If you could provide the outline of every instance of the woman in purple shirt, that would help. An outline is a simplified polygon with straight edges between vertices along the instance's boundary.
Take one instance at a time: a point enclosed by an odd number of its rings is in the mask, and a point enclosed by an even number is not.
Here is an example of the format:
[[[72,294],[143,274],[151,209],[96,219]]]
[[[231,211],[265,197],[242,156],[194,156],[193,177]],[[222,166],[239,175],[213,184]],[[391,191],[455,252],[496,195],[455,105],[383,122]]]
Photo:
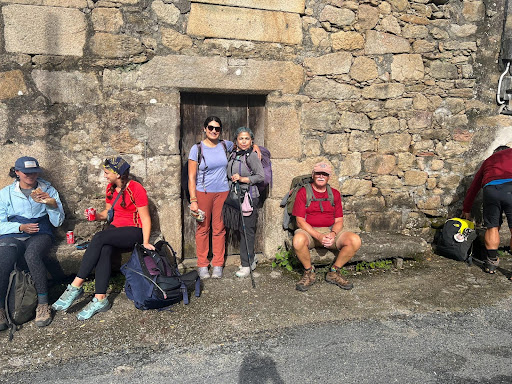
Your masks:
[[[206,138],[198,144],[194,144],[190,150],[188,160],[188,188],[190,196],[190,210],[198,214],[199,210],[204,211],[204,220],[197,222],[196,235],[197,266],[200,278],[205,279],[211,277],[208,270],[209,262],[207,258],[209,251],[209,235],[212,230],[212,278],[222,278],[225,250],[225,235],[226,231],[222,219],[222,208],[227,197],[229,189],[226,172],[227,162],[227,154],[233,149],[233,142],[220,140],[222,125],[221,119],[215,116],[210,116],[204,121],[203,128]]]

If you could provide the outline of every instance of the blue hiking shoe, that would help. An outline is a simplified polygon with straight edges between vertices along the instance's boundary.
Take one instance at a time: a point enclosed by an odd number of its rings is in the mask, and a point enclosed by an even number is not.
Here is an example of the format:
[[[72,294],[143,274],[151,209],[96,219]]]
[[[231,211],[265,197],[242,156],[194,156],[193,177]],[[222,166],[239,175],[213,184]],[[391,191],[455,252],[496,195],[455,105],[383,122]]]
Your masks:
[[[73,303],[76,300],[82,295],[84,291],[82,287],[78,288],[74,287],[70,284],[68,284],[67,288],[57,301],[51,307],[56,311],[64,311],[68,309]]]
[[[110,303],[107,298],[102,300],[98,300],[95,296],[90,303],[81,311],[77,315],[77,320],[86,320],[90,318],[97,313],[102,312],[108,311],[111,307]]]

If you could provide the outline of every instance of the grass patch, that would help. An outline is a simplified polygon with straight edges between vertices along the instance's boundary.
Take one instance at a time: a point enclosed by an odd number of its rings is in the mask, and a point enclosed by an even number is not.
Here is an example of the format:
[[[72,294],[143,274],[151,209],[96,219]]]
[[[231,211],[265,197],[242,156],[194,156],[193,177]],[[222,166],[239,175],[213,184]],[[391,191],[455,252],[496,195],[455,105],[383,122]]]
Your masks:
[[[279,267],[287,270],[291,272],[299,269],[302,265],[298,259],[295,256],[291,250],[286,250],[284,246],[280,246],[274,257],[276,257],[272,263],[272,268],[276,268]]]
[[[355,267],[355,272],[360,272],[370,270],[380,269],[381,270],[388,270],[392,268],[393,266],[393,261],[388,259],[384,260],[378,260],[370,262],[363,261],[356,264]]]

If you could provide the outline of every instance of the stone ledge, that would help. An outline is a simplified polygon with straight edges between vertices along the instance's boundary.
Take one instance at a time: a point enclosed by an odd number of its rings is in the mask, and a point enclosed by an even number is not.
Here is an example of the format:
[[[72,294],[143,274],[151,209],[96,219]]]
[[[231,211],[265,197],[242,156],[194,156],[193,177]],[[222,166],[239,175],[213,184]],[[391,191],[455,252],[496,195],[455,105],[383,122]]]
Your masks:
[[[407,259],[425,253],[430,249],[430,245],[422,238],[392,233],[384,233],[360,233],[363,243],[361,249],[351,261],[351,263],[356,262],[365,261],[369,262],[377,260],[400,258]],[[57,260],[65,274],[76,274],[85,250],[76,250],[74,245],[70,245],[65,243],[60,243],[53,248],[51,256]],[[311,253],[313,264],[320,265],[324,265],[331,264],[335,257],[334,253],[325,249],[314,249]],[[122,252],[113,257],[113,270],[118,270],[123,263],[127,262],[131,254],[131,250],[127,252]],[[225,266],[239,265],[239,255],[229,255],[226,259]],[[182,262],[182,266],[186,268],[194,268],[196,265],[196,258],[186,259]],[[269,255],[257,254],[258,259],[263,263],[271,261],[273,255]]]
[[[361,248],[351,261],[350,263],[364,261],[369,262],[377,260],[401,258],[405,259],[413,257],[427,252],[430,248],[429,244],[423,239],[419,237],[408,236],[394,233],[359,233],[362,240],[362,244]],[[314,249],[310,252],[313,264],[331,264],[334,260],[336,255],[332,252],[326,249]]]
[[[144,64],[137,70],[126,73],[119,70],[104,70],[103,83],[105,89],[125,89],[136,88],[141,89],[154,88],[158,89],[168,87],[188,91],[206,91],[214,89],[218,92],[235,93],[266,93],[278,90],[284,93],[295,94],[299,92],[304,76],[304,71],[301,66],[288,61],[262,61],[249,59],[240,62],[236,65],[230,65],[228,58],[216,57],[173,55],[156,57]]]
[[[63,242],[53,246],[50,256],[53,262],[48,265],[48,269],[51,275],[57,278],[60,278],[62,273],[65,275],[75,275],[78,271],[85,250],[77,250],[74,245],[70,245],[64,242]],[[112,258],[112,271],[118,271],[120,266],[128,261],[131,255],[132,251],[121,251],[114,254]],[[240,263],[240,259],[239,255],[228,255],[225,261],[225,266],[238,266]],[[188,269],[196,267],[196,258],[191,258],[189,259],[184,259],[180,264],[180,268]],[[257,258],[263,262],[268,261],[262,254],[257,254]]]

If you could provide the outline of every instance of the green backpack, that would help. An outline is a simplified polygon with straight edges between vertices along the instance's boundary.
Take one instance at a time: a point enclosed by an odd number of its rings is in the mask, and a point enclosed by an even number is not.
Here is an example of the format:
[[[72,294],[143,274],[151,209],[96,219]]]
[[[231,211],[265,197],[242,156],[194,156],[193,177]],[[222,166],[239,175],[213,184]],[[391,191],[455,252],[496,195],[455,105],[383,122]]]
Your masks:
[[[38,301],[37,294],[33,280],[29,273],[20,269],[19,270],[16,265],[9,277],[9,282],[5,302],[5,309],[8,325],[10,329],[9,340],[13,339],[13,333],[17,330],[19,325],[26,323],[34,317]]]
[[[313,192],[311,184],[313,181],[311,174],[293,177],[290,187],[290,191],[286,193],[281,202],[280,206],[284,208],[283,217],[283,229],[293,231],[297,228],[296,220],[292,213],[297,193],[302,187],[306,187],[306,209],[310,206],[312,201],[319,201],[322,213],[323,211],[322,201],[328,201],[334,208],[334,198],[331,186],[327,184],[328,199],[323,198],[319,199],[315,198]]]

